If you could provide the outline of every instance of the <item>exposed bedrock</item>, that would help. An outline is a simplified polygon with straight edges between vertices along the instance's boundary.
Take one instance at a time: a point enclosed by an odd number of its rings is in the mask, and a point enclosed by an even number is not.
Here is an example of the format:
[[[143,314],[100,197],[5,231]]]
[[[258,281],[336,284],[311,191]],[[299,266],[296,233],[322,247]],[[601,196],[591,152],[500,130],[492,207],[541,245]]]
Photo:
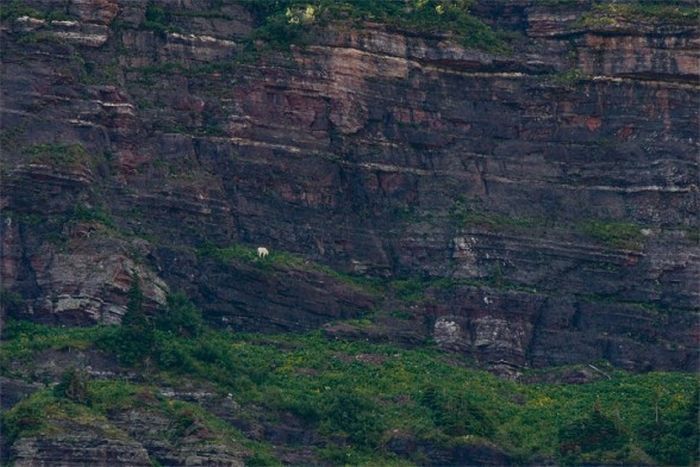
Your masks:
[[[464,48],[450,35],[415,33],[373,23],[354,28],[340,22],[310,29],[309,40],[286,51],[261,48],[252,54],[246,40],[255,26],[255,15],[236,3],[211,14],[209,2],[162,3],[172,14],[172,27],[158,31],[145,25],[144,5],[131,2],[37,1],[27,2],[43,15],[12,17],[2,22],[2,270],[5,313],[38,321],[74,325],[120,322],[133,278],[141,280],[150,310],[163,304],[168,291],[183,290],[197,302],[211,323],[244,331],[310,330],[340,320],[377,315],[377,325],[368,329],[330,328],[350,334],[413,343],[432,338],[445,349],[470,354],[483,363],[534,367],[605,359],[628,369],[696,369],[698,336],[698,112],[698,25],[665,25],[633,18],[580,21],[590,2],[545,7],[530,1],[476,3],[474,13],[513,33],[512,53],[497,54]],[[203,250],[234,245],[259,246],[295,255],[295,262],[264,265],[249,260],[202,255]],[[391,285],[399,280],[420,283],[422,296],[406,299]],[[390,306],[412,316],[409,320],[385,319]],[[70,20],[50,19],[53,9],[64,9]],[[383,284],[363,290],[359,279]]]

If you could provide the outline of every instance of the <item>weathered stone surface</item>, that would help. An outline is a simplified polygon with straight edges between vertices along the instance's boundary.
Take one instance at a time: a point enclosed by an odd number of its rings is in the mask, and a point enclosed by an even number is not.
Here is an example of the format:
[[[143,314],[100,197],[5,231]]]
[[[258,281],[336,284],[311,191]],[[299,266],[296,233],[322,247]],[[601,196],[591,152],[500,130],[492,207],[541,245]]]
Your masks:
[[[698,27],[619,18],[608,24],[582,25],[578,19],[591,8],[589,1],[544,5],[532,0],[478,1],[474,13],[518,35],[508,56],[467,49],[447,34],[415,34],[379,25],[310,27],[309,43],[286,52],[267,51],[252,64],[244,55],[243,41],[255,25],[254,15],[238,3],[210,12],[208,2],[161,3],[163,8],[179,12],[162,32],[144,24],[145,3],[68,1],[63,21],[25,17],[3,22],[3,187],[2,260],[3,286],[23,299],[5,311],[39,321],[68,324],[120,321],[132,272],[140,274],[151,310],[160,305],[167,290],[183,290],[196,300],[210,322],[240,330],[305,330],[325,325],[326,333],[416,344],[432,336],[443,348],[468,354],[488,365],[541,366],[606,359],[628,369],[695,369],[697,361],[700,254],[697,238]],[[206,243],[224,247],[235,243],[295,253],[309,261],[341,272],[387,279],[449,280],[471,284],[443,289],[429,285],[421,303],[357,289],[323,268],[279,267],[259,268],[243,261],[220,262],[196,254]],[[368,328],[330,322],[397,308],[409,312],[411,320],[380,318]],[[56,145],[79,144],[83,150],[68,158]],[[48,12],[55,2],[36,0],[31,5]],[[614,237],[632,225],[635,235]]]
[[[18,402],[30,394],[41,388],[41,384],[32,383],[28,383],[20,379],[10,378],[2,376],[4,377],[0,377],[0,406],[4,410],[8,410]]]
[[[241,455],[244,451],[234,449],[228,445],[214,439],[205,427],[194,424],[186,428],[185,433],[174,435],[173,421],[159,413],[142,410],[132,410],[118,414],[111,419],[112,423],[128,432],[131,437],[140,441],[148,452],[150,457],[163,465],[187,465],[240,466],[244,465]]]
[[[40,465],[73,466],[112,466],[147,467],[152,465],[146,452],[139,444],[133,441],[125,441],[107,438],[99,433],[92,433],[88,430],[78,433],[74,426],[71,435],[48,436],[23,438],[14,443],[10,454],[13,459],[13,465],[25,467]]]

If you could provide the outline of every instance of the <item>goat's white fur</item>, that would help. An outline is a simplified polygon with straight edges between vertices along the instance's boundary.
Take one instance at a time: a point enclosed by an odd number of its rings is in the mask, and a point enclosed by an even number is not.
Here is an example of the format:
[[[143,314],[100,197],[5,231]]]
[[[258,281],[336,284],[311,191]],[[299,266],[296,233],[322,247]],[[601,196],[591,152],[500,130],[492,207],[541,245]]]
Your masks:
[[[257,254],[259,258],[266,258],[269,254],[269,250],[265,247],[258,247],[257,250]]]

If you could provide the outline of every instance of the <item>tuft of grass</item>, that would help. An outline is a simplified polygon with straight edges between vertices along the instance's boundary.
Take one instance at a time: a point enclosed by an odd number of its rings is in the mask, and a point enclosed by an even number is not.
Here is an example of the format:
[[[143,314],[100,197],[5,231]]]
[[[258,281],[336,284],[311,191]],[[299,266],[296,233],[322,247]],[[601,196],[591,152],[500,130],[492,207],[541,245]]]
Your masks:
[[[581,17],[576,24],[577,27],[596,27],[615,26],[621,21],[633,21],[694,26],[700,19],[700,7],[696,5],[692,6],[688,3],[671,0],[661,1],[641,1],[624,3],[610,2],[603,2],[596,4],[592,10]]]
[[[535,219],[523,217],[514,217],[484,210],[477,201],[472,203],[461,197],[454,201],[450,211],[451,218],[461,227],[472,227],[476,226],[483,227],[493,230],[516,231],[525,231],[530,230],[542,224]]]
[[[79,144],[67,143],[45,143],[30,146],[24,149],[24,153],[29,156],[29,161],[33,163],[48,163],[63,166],[75,166],[81,164],[90,164],[90,156],[83,146]]]
[[[578,69],[573,68],[566,71],[552,75],[548,77],[549,81],[557,85],[568,87],[571,87],[580,83],[586,80],[586,75],[582,71]]]
[[[643,244],[643,236],[640,226],[631,223],[610,221],[592,220],[579,224],[579,228],[582,233],[592,238],[598,242],[609,246],[618,248],[637,249],[641,248]]]
[[[97,222],[102,224],[107,227],[114,228],[115,224],[114,220],[104,207],[100,206],[90,207],[89,206],[80,204],[75,206],[70,220],[84,222]]]

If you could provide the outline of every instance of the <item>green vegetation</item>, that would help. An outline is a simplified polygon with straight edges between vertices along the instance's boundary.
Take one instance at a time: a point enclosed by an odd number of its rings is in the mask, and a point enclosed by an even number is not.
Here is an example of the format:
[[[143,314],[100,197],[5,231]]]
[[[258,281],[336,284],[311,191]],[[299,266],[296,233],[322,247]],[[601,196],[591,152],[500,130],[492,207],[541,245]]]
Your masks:
[[[136,73],[140,75],[137,79],[140,84],[151,87],[158,82],[157,75],[164,75],[181,74],[185,76],[189,76],[208,75],[216,73],[229,73],[235,71],[243,64],[255,62],[259,56],[258,52],[248,44],[245,48],[238,53],[234,58],[226,60],[221,60],[214,63],[192,64],[187,65],[177,62],[165,62],[160,64],[141,67],[130,68],[129,73]]]
[[[177,444],[194,430],[199,429],[206,433],[206,442],[232,446],[238,450],[241,445],[249,454],[248,463],[258,462],[258,465],[278,465],[267,445],[246,439],[239,431],[195,404],[163,398],[154,387],[145,384],[137,385],[118,380],[90,380],[83,376],[80,385],[80,399],[62,392],[65,380],[75,380],[76,371],[70,371],[65,374],[62,382],[53,389],[39,390],[4,414],[2,419],[4,435],[10,443],[20,436],[44,436],[59,435],[65,432],[65,422],[86,427],[97,434],[124,439],[128,435],[110,423],[109,417],[119,411],[133,410],[166,418],[170,422],[150,435],[160,437],[164,443]]]
[[[26,133],[26,122],[23,122],[11,128],[4,129],[0,131],[0,146],[7,147],[16,144],[20,138]]]
[[[385,283],[386,289],[392,292],[394,296],[404,301],[411,302],[416,302],[427,299],[431,290],[432,292],[448,291],[461,286],[482,287],[487,287],[500,290],[509,290],[527,293],[537,293],[536,289],[507,281],[503,276],[500,266],[496,262],[497,266],[489,277],[477,278],[426,277],[421,279],[416,277],[393,280]]]
[[[0,288],[0,309],[7,311],[12,311],[18,309],[22,305],[23,301],[23,297],[19,294],[13,291],[10,291],[4,288]]]
[[[680,229],[685,233],[686,238],[691,242],[696,244],[700,243],[700,228],[696,227],[689,227],[685,226]]]
[[[619,248],[638,249],[642,246],[643,235],[639,226],[635,224],[621,222],[590,220],[579,225],[580,231],[584,234],[589,236],[595,240],[606,245]]]
[[[283,251],[272,249],[267,258],[259,258],[254,247],[239,244],[235,244],[222,248],[207,244],[198,249],[199,256],[212,258],[225,263],[233,261],[249,263],[260,269],[269,271],[274,268],[297,269],[320,273],[371,294],[377,294],[381,289],[382,282],[376,279],[342,273],[324,265],[308,260],[299,255]]]
[[[262,39],[275,46],[287,46],[291,43],[303,41],[304,32],[310,24],[322,24],[329,21],[348,20],[359,22],[370,21],[383,23],[399,28],[425,32],[451,33],[465,46],[496,52],[504,52],[506,48],[502,39],[489,27],[468,13],[473,0],[411,0],[407,2],[376,0],[310,0],[249,0],[243,2],[254,12],[261,22],[261,26],[255,31],[255,38]]]
[[[76,54],[75,59],[80,67],[80,82],[87,85],[115,85],[119,84],[119,76],[121,72],[120,65],[116,62],[104,65],[99,65],[95,62],[85,61],[81,56]]]
[[[239,67],[243,64],[256,61],[262,52],[268,48],[286,50],[291,44],[304,45],[314,25],[323,26],[331,22],[341,21],[363,22],[367,21],[384,23],[395,28],[431,33],[449,33],[466,47],[475,48],[497,53],[508,52],[506,34],[494,32],[491,28],[469,14],[469,10],[472,0],[411,0],[407,2],[371,0],[239,0],[255,16],[258,26],[248,38],[242,42],[244,46],[237,56],[231,60],[188,67],[178,63],[169,63],[132,70],[145,74],[142,81],[149,86],[156,82],[147,75],[157,74],[180,73],[188,76],[202,74],[225,73]],[[185,16],[230,18],[215,8],[206,12],[181,12],[174,8],[149,3],[146,9],[144,22],[140,27],[153,31],[162,36],[170,32],[180,32],[174,24],[177,17]],[[86,70],[86,80],[91,79],[92,70]],[[116,73],[109,73],[110,78]]]
[[[633,223],[610,220],[593,219],[582,221],[572,225],[564,223],[560,225],[553,224],[551,220],[528,217],[512,217],[485,210],[478,201],[470,201],[460,198],[453,203],[450,214],[458,227],[480,227],[496,231],[519,233],[526,232],[533,232],[555,229],[572,232],[589,237],[595,241],[610,247],[618,248],[637,249],[642,248],[644,237],[641,226]]]
[[[277,269],[294,269],[314,272],[325,275],[332,279],[355,288],[362,292],[377,296],[385,296],[389,295],[406,302],[418,302],[429,298],[431,291],[436,292],[448,290],[461,286],[487,287],[503,290],[510,290],[528,293],[538,293],[534,288],[508,281],[497,263],[490,277],[474,278],[430,277],[405,277],[389,280],[381,278],[356,275],[339,272],[325,265],[311,261],[299,255],[277,250],[272,250],[267,258],[258,258],[255,248],[240,244],[236,244],[221,248],[209,244],[198,249],[198,254],[203,257],[209,257],[224,263],[237,262],[245,262],[261,270],[272,273]],[[503,221],[500,225],[506,225],[510,227],[524,225],[519,223],[514,224]]]
[[[611,378],[584,385],[535,384],[527,385],[504,380],[446,359],[444,354],[430,347],[408,350],[392,346],[325,339],[320,333],[275,335],[231,334],[201,328],[197,310],[181,296],[171,299],[170,307],[179,311],[154,318],[153,343],[143,356],[128,363],[154,381],[189,381],[215,385],[223,394],[231,392],[242,407],[259,406],[272,414],[290,411],[328,441],[317,453],[332,462],[388,464],[398,462],[387,447],[395,432],[434,446],[445,448],[467,442],[490,442],[500,446],[523,462],[536,456],[550,457],[564,463],[633,462],[649,459],[666,464],[685,465],[697,461],[698,377],[692,374],[660,373],[633,375],[610,369]],[[138,394],[153,393],[149,386],[112,381],[86,381],[83,374],[69,371],[53,391],[40,391],[3,415],[3,427],[10,438],[50,429],[49,419],[73,414],[98,420],[116,411],[144,404],[170,411],[174,437],[191,423],[202,423],[223,440],[239,436],[233,428],[197,406]],[[10,321],[0,351],[1,368],[11,361],[31,362],[32,355],[44,349],[104,347],[101,343],[120,328],[110,327],[67,329]],[[263,445],[257,447],[262,462],[270,462]],[[129,309],[137,309],[136,290]],[[419,462],[423,453],[415,452],[413,462]],[[120,347],[108,351],[123,352]]]
[[[30,436],[46,433],[49,427],[48,421],[61,415],[66,418],[76,415],[76,411],[67,412],[66,408],[71,408],[77,405],[67,401],[64,403],[59,399],[55,397],[51,391],[38,391],[28,397],[9,411],[5,412],[2,417],[2,428],[4,440],[8,445],[20,436]]]
[[[450,33],[466,47],[472,47],[494,52],[503,52],[507,50],[503,38],[482,22],[468,13],[473,0],[411,0],[406,2],[373,0],[237,0],[252,12],[258,24],[250,39],[249,46],[258,39],[273,48],[286,49],[291,44],[304,44],[311,25],[323,25],[332,21],[379,22],[398,28],[424,32]],[[162,35],[171,32],[177,32],[178,28],[173,23],[177,17],[188,16],[231,19],[214,5],[211,10],[199,12],[181,12],[174,8],[165,8],[154,3],[148,3],[142,27]]]
[[[110,214],[102,206],[92,207],[80,204],[75,206],[73,211],[70,217],[72,221],[85,222],[97,222],[103,224],[104,226],[114,228],[115,223]]]
[[[586,458],[594,462],[601,459],[605,459],[605,452],[617,453],[624,447],[628,440],[624,432],[619,429],[611,418],[604,415],[598,407],[594,405],[593,412],[564,425],[559,429],[560,452],[567,463],[573,463],[584,454]],[[608,461],[624,460],[613,458]]]
[[[659,303],[646,301],[632,301],[628,299],[622,299],[618,296],[614,295],[594,294],[577,295],[577,297],[584,301],[591,303],[632,307],[645,312],[651,312],[659,315],[680,314],[690,312],[687,309],[675,308],[664,305]]]
[[[171,32],[178,32],[179,30],[172,25],[172,14],[161,6],[149,1],[147,5],[142,26],[144,28],[152,31],[161,36],[165,36],[166,33]]]
[[[167,308],[161,313],[156,316],[155,323],[155,327],[160,330],[173,336],[196,338],[201,335],[204,329],[204,322],[200,312],[189,300],[183,293],[177,293],[167,297]]]
[[[62,397],[78,403],[86,403],[88,399],[87,379],[87,375],[84,371],[74,368],[70,368],[64,373],[60,382],[54,388],[54,395],[58,397]]]
[[[148,357],[155,344],[155,328],[151,318],[147,316],[143,308],[143,295],[140,285],[140,278],[136,274],[132,279],[132,283],[129,293],[129,299],[126,312],[122,320],[122,326],[112,333],[106,336],[100,343],[102,347],[116,353],[122,363],[131,364]]]
[[[585,74],[581,70],[573,68],[561,73],[557,73],[546,78],[554,84],[562,86],[571,87],[580,83],[587,78]]]
[[[461,227],[469,227],[478,226],[488,228],[493,230],[516,231],[530,230],[538,226],[545,225],[544,221],[538,222],[536,219],[523,217],[514,217],[486,211],[477,200],[467,200],[461,197],[453,203],[450,213],[453,220]]]
[[[643,1],[623,3],[600,2],[588,13],[582,16],[576,25],[580,27],[589,27],[616,26],[620,20],[685,25],[696,25],[700,19],[700,6],[692,6],[688,3],[671,0],[662,1],[649,0]]]
[[[73,166],[81,164],[89,164],[91,160],[89,154],[81,144],[59,143],[45,143],[43,144],[38,144],[26,147],[24,151],[29,157],[29,161],[33,163],[48,163],[63,166]]]
[[[11,21],[24,16],[51,21],[56,20],[68,20],[72,18],[63,11],[58,10],[44,11],[40,11],[26,4],[27,2],[20,0],[14,0],[6,4],[0,5],[0,20],[7,21]]]

